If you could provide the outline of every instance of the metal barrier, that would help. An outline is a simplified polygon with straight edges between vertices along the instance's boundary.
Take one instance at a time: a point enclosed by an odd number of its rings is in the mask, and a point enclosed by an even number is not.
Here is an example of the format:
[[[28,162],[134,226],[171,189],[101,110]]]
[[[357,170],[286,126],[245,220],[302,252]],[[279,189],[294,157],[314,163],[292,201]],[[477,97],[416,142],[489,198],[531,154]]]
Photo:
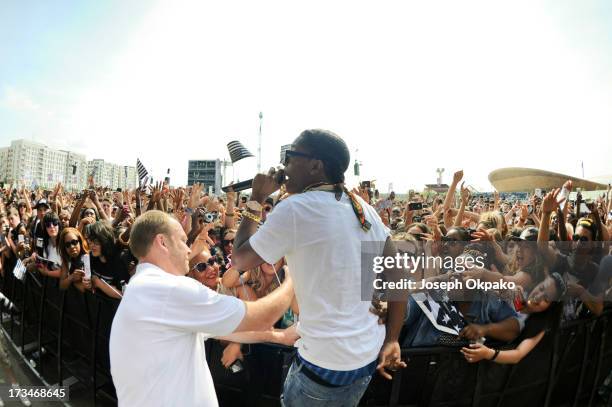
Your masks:
[[[575,406],[594,405],[598,388],[612,369],[612,310],[606,310],[601,317],[579,320],[563,325],[559,323],[523,361],[516,365],[501,365],[486,361],[468,365],[457,348],[439,347],[402,349],[402,357],[409,360],[408,367],[396,373],[390,382],[375,374],[361,401],[362,406],[514,406],[518,404],[551,406],[571,404]],[[98,396],[114,397],[108,349],[111,323],[120,302],[102,295],[78,292],[74,287],[60,292],[57,279],[28,274],[23,282],[6,272],[2,282],[2,292],[20,309],[20,315],[2,314],[0,321],[2,328],[18,347],[23,357],[50,383],[72,384],[77,381],[89,387],[94,405]],[[245,345],[245,371],[233,374],[220,364],[223,347],[217,340],[208,340],[206,344],[207,357],[221,403],[228,405],[278,405],[284,379],[295,354],[295,348],[271,344]],[[49,359],[55,359],[55,369],[48,365]]]

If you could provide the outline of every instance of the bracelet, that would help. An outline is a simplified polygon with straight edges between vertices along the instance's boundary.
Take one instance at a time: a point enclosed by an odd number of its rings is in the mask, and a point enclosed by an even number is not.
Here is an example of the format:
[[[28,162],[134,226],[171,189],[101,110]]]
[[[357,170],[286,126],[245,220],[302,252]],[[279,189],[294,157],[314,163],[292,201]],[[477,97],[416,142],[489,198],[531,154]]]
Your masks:
[[[235,213],[233,212],[231,213],[226,213],[225,216],[231,217],[235,216]]]
[[[261,217],[258,216],[251,213],[247,211],[244,211],[242,215],[244,218],[249,219],[257,223],[258,223],[261,221]]]
[[[129,238],[128,241],[125,241],[121,238],[122,234],[118,236],[118,241],[124,245],[127,246],[129,245]]]
[[[498,349],[494,349],[495,352],[493,357],[490,359],[488,360],[493,361],[498,357],[498,356],[500,352],[500,350]]]

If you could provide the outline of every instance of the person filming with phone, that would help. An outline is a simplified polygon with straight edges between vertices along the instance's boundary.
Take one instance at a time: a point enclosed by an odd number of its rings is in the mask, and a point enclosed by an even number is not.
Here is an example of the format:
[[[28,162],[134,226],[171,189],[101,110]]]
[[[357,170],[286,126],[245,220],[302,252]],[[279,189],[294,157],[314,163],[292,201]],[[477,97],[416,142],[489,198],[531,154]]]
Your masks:
[[[300,315],[297,330],[301,338],[296,343],[298,352],[285,380],[281,403],[286,406],[343,405],[357,405],[377,368],[384,377],[392,378],[388,372],[403,367],[398,339],[405,312],[406,302],[389,302],[386,328],[378,323],[378,317],[369,312],[370,301],[362,301],[361,272],[361,245],[363,241],[380,242],[378,255],[393,256],[396,252],[387,230],[373,207],[344,186],[344,174],[350,163],[349,148],[339,136],[327,130],[305,130],[286,153],[284,172],[271,169],[267,175],[259,174],[253,179],[251,200],[247,202],[242,221],[235,237],[232,264],[239,270],[250,270],[264,263],[273,264],[284,256],[293,276]],[[258,229],[265,199],[281,187],[283,180],[289,197],[281,201],[267,217],[266,222]],[[369,286],[368,295],[372,295],[373,287]]]

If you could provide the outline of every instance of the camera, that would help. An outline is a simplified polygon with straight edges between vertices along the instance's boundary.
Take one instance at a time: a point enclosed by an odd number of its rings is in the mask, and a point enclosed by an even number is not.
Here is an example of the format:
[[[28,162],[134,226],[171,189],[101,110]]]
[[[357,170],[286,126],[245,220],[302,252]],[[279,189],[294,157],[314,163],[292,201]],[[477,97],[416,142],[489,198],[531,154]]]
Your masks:
[[[218,212],[206,212],[203,216],[203,218],[204,222],[208,223],[212,223],[216,221],[218,218]]]

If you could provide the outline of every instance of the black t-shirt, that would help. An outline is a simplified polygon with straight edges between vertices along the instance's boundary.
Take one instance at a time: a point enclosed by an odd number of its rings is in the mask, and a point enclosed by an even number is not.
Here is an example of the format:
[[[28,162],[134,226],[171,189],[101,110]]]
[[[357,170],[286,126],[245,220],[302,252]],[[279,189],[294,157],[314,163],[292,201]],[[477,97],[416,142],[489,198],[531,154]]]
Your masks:
[[[577,278],[579,284],[585,288],[589,289],[589,288],[594,281],[599,271],[599,266],[591,260],[584,263],[579,270],[575,264],[575,256],[573,253],[568,256],[561,254],[557,254],[557,260],[551,271],[559,273],[560,275],[564,275],[564,273],[568,273]]]
[[[94,275],[111,285],[121,290],[121,283],[128,281],[130,277],[127,268],[117,255],[108,259],[106,263],[102,262],[99,257],[90,256],[90,262],[92,275]]]
[[[11,238],[14,244],[16,245],[19,243],[18,240],[18,235],[20,234],[24,234],[23,231],[25,229],[25,225],[24,224],[20,222],[15,228],[11,230]]]
[[[534,313],[530,314],[525,322],[525,326],[520,335],[520,340],[531,338],[536,336],[543,331],[550,331],[554,326],[555,321],[557,321],[560,310],[559,308],[562,304],[558,302],[555,302],[550,305],[548,309],[542,312]]]

